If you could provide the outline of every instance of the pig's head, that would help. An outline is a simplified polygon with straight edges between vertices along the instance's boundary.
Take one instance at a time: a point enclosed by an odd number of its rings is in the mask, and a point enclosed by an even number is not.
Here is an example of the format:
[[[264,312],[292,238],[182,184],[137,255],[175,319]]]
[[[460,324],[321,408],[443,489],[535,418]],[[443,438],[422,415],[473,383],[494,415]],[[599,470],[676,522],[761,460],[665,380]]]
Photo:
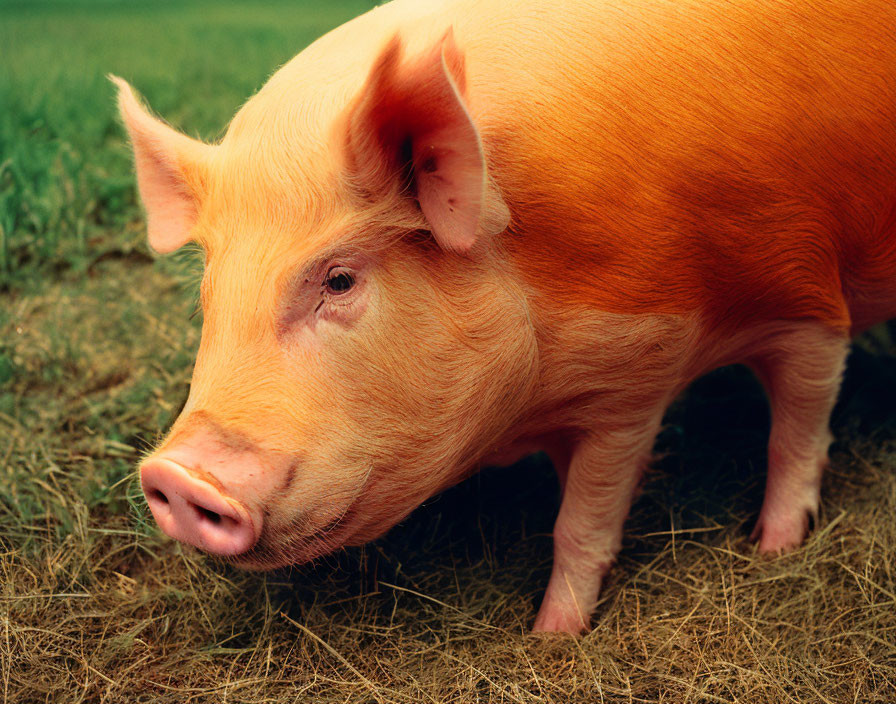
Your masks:
[[[315,100],[313,89],[293,87],[294,71],[282,71],[238,113],[220,144],[204,144],[178,133],[143,110],[128,85],[118,78],[120,109],[133,144],[139,188],[146,212],[150,245],[159,252],[171,251],[193,239],[207,255],[200,294],[204,323],[188,402],[165,440],[141,465],[141,480],[151,511],[165,533],[248,567],[269,567],[305,561],[347,544],[358,544],[382,534],[428,497],[457,481],[505,436],[531,398],[538,354],[524,294],[496,239],[509,222],[508,210],[488,174],[479,132],[466,107],[463,57],[448,34],[428,51],[406,58],[397,38],[388,44],[357,84]]]

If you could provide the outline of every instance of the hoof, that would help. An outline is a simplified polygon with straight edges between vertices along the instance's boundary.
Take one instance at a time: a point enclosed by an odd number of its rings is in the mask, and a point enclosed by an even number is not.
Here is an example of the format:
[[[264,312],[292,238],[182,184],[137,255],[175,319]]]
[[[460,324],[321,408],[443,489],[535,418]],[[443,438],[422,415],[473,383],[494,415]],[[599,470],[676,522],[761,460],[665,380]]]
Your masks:
[[[573,605],[551,606],[546,604],[540,609],[533,628],[533,632],[554,632],[567,633],[573,635],[580,635],[590,630],[577,608]]]
[[[792,551],[800,546],[805,539],[814,521],[813,515],[808,509],[783,515],[771,515],[767,516],[761,513],[756,525],[751,535],[751,540],[758,543],[759,552],[763,554],[780,554]]]

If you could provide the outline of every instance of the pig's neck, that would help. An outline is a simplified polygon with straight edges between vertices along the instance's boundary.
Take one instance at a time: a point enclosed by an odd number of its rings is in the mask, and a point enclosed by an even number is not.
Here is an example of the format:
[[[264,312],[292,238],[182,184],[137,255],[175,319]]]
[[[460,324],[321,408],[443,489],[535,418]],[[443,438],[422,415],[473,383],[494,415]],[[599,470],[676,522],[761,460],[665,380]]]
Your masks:
[[[584,305],[572,307],[557,304],[549,291],[530,290],[528,295],[532,322],[539,347],[539,377],[532,400],[525,415],[486,454],[480,465],[507,465],[532,452],[544,450],[557,462],[578,437],[601,428],[610,429],[620,423],[636,423],[640,413],[654,413],[658,405],[667,405],[695,377],[715,367],[738,360],[745,351],[737,340],[713,339],[697,314],[624,314],[604,312]]]
[[[712,326],[697,312],[686,314],[621,314],[604,312],[584,305],[572,308],[557,305],[547,292],[530,291],[530,311],[539,349],[539,379],[526,414],[490,450],[479,465],[507,465],[533,452],[544,451],[561,465],[579,437],[648,422],[658,408],[665,408],[691,381],[712,370],[729,364],[747,363],[795,324],[791,320],[757,321],[735,329]]]

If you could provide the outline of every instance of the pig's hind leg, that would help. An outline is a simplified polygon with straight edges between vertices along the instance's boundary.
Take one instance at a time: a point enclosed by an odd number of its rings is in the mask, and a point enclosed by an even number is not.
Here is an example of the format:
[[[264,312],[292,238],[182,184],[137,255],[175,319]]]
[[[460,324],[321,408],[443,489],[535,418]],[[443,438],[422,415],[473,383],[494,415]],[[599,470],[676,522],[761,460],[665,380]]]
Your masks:
[[[783,551],[797,547],[802,542],[817,514],[822,473],[827,463],[827,453],[832,438],[829,428],[830,415],[838,393],[848,351],[848,339],[845,333],[817,323],[794,323],[792,328],[769,337],[769,344],[749,362],[766,390],[770,403],[772,422],[768,454],[768,473],[763,504],[751,539],[759,541],[759,551],[767,553]]]

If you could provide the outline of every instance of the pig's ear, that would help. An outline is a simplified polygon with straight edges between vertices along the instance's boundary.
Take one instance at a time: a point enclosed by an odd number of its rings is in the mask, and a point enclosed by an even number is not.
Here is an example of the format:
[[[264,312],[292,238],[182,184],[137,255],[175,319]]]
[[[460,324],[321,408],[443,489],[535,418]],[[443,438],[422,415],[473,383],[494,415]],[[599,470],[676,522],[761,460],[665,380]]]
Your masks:
[[[479,134],[464,102],[465,85],[464,59],[450,30],[433,49],[415,60],[403,62],[401,44],[397,35],[382,51],[361,91],[347,113],[345,145],[349,170],[354,181],[365,192],[373,195],[394,188],[397,180],[415,196],[432,233],[443,248],[460,252],[468,252],[481,235],[498,233],[508,225],[509,211],[494,186],[489,182]]]
[[[157,252],[164,253],[176,250],[190,240],[191,232],[197,218],[198,208],[196,186],[201,179],[199,173],[213,147],[184,136],[148,113],[136,98],[129,84],[120,78],[109,75],[110,80],[118,86],[118,106],[132,143],[139,190],[146,212],[149,244]]]

